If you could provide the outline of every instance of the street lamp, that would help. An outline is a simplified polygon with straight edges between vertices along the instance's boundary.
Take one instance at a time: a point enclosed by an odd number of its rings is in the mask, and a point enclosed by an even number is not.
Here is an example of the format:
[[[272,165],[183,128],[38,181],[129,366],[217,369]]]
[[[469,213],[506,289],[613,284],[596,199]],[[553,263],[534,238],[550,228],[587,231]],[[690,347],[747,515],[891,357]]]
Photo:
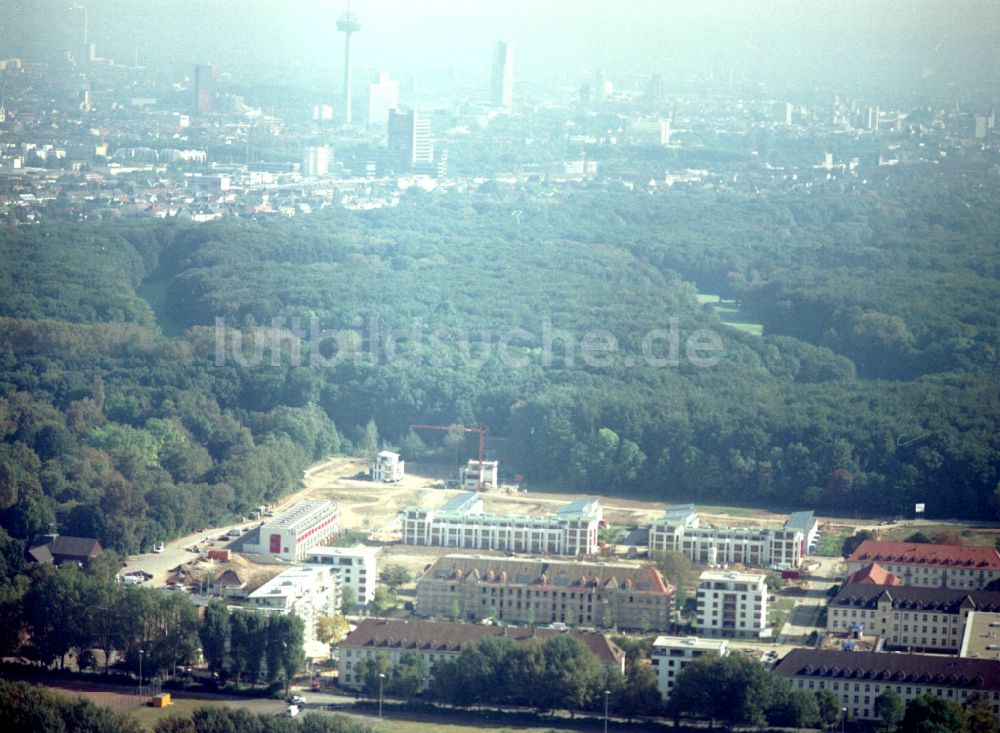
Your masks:
[[[378,715],[379,725],[382,721],[382,713],[383,691],[383,685],[386,675],[383,673],[379,673],[379,698]]]
[[[603,695],[604,693],[604,733],[607,733],[608,729],[608,710],[610,690],[605,689]]]
[[[841,733],[844,733],[845,729],[846,720],[847,714],[847,708],[842,706],[841,711],[842,715],[841,722]]]
[[[138,649],[139,659],[139,681],[138,679],[139,687],[139,694],[141,697],[142,691],[142,678],[143,680],[142,671],[142,666],[144,654],[145,653],[143,649]]]

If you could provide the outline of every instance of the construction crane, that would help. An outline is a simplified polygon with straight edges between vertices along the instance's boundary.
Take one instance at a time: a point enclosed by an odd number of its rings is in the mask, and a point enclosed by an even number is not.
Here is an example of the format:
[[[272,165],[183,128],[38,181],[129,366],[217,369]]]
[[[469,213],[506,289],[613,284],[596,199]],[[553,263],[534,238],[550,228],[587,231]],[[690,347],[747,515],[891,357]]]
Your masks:
[[[478,433],[479,437],[478,468],[477,491],[484,491],[484,456],[485,438],[488,433],[488,429],[484,426],[472,427],[467,427],[460,425],[452,425],[448,426],[442,425],[413,424],[409,425],[410,430],[419,429],[423,429],[453,432]]]

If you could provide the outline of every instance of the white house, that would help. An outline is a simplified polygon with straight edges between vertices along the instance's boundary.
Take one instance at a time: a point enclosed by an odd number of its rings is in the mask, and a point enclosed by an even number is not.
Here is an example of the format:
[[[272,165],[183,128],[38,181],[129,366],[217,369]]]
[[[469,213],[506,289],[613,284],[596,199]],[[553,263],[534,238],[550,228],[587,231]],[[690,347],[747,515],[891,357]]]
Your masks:
[[[705,639],[697,637],[674,637],[661,635],[654,640],[651,658],[651,663],[657,674],[657,685],[661,698],[666,701],[681,670],[694,660],[708,653],[724,656],[728,654],[728,639]]]
[[[350,587],[354,589],[358,603],[367,604],[373,599],[377,578],[376,549],[358,545],[352,548],[332,547],[319,547],[311,549],[306,555],[305,564],[324,567],[338,576],[341,587]]]
[[[399,454],[389,451],[381,451],[376,457],[371,466],[371,478],[373,482],[384,483],[394,483],[400,481],[404,475],[405,462],[401,458]]]
[[[749,637],[761,637],[767,626],[767,595],[766,575],[762,574],[727,571],[706,571],[701,574],[697,595],[697,627],[700,634],[710,636]]]

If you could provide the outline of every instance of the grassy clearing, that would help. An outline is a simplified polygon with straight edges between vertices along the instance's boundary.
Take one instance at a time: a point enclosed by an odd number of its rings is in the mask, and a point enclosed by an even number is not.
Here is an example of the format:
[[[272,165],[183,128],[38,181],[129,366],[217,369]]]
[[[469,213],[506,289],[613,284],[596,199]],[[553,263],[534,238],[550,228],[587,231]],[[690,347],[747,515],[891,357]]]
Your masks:
[[[1000,536],[996,530],[976,529],[964,527],[957,525],[936,525],[931,524],[916,526],[895,525],[885,529],[880,529],[879,538],[888,541],[904,541],[918,531],[928,537],[933,537],[940,533],[953,533],[957,531],[960,535],[962,543],[967,546],[980,546],[993,547]]]
[[[846,534],[826,535],[822,536],[818,542],[816,551],[814,554],[818,556],[831,557],[840,557],[843,541],[850,535]]]

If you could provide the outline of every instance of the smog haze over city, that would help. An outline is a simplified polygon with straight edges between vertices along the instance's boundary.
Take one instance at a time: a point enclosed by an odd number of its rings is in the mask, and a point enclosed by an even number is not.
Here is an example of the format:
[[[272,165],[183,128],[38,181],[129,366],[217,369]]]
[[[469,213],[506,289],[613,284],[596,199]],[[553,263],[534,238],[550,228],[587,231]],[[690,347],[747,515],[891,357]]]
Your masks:
[[[325,733],[485,731],[809,730],[999,733],[1000,472],[1000,3],[995,0],[619,0],[1,0],[0,42],[0,730],[185,733],[237,730]]]

